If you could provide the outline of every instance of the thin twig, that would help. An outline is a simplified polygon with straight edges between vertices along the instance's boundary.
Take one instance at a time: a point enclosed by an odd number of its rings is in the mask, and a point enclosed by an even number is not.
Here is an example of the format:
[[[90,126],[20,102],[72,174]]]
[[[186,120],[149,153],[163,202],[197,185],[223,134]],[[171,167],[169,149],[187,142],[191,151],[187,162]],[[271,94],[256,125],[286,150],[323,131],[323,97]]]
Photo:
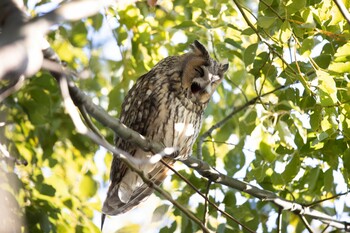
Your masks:
[[[186,178],[178,172],[171,166],[170,166],[165,162],[162,160],[161,160],[163,164],[164,165],[170,169],[172,171],[179,177],[184,181],[198,194],[206,201],[218,211],[224,215],[226,217],[230,219],[236,223],[241,226],[245,229],[250,232],[255,232],[253,231],[243,224],[226,212],[222,210],[214,203],[202,193]],[[188,165],[185,159],[184,163],[188,166]],[[209,179],[210,181],[212,180],[210,179]]]
[[[331,225],[327,224],[325,228],[323,229],[321,233],[327,232],[326,231],[329,227]]]
[[[282,232],[282,216],[283,210],[280,206],[278,209],[277,227],[277,232],[280,233]]]
[[[350,193],[350,189],[349,191],[337,194],[333,196],[320,200],[314,202],[309,204],[305,205],[307,207],[311,207],[319,204],[323,202],[337,198],[341,196],[342,196],[346,195]]]
[[[201,175],[216,183],[224,185],[233,188],[251,195],[264,201],[268,201],[273,203],[285,210],[311,217],[319,220],[325,223],[327,223],[336,228],[350,230],[345,227],[350,226],[350,222],[340,221],[328,215],[300,204],[278,197],[275,193],[265,190],[259,188],[243,181],[238,180],[231,177],[223,174],[218,171],[205,162],[194,157],[189,157],[188,159],[181,161],[189,167],[194,169]]]
[[[88,114],[86,110],[84,105],[79,105],[78,107],[81,114],[87,126],[97,135],[103,140],[105,140],[105,139],[93,122],[92,123],[91,119]]]
[[[333,1],[337,6],[339,10],[345,19],[347,20],[348,24],[350,24],[350,14],[344,4],[341,0],[333,0]]]
[[[311,233],[313,233],[314,232],[311,227],[311,225],[310,225],[305,217],[306,216],[300,215],[299,216],[300,218],[304,224],[307,230]]]
[[[274,13],[283,23],[284,20],[279,14],[276,10],[275,12],[275,9],[272,9],[274,8],[270,6],[272,5],[270,5],[263,0],[258,0],[261,2],[266,6],[273,12],[274,12]]]
[[[194,169],[201,175],[209,179],[210,181],[231,187],[249,194],[262,200],[271,202],[284,209],[295,213],[305,215],[329,224],[340,229],[345,229],[350,223],[337,220],[330,216],[319,211],[311,209],[300,204],[286,200],[277,196],[276,194],[256,187],[223,174],[219,172],[214,168],[210,166],[206,163],[193,157],[189,157],[188,159],[181,162]],[[164,150],[164,146],[159,143],[150,141],[138,133],[121,124],[119,120],[111,117],[101,108],[93,104],[91,100],[74,85],[71,81],[69,84],[69,92],[73,99],[75,104],[83,104],[86,108],[87,112],[102,124],[112,129],[122,138],[134,143],[141,148],[145,148],[155,153],[160,152]],[[97,135],[93,139],[94,133],[93,136],[89,135],[95,142],[105,147],[113,153],[118,153],[113,146],[105,145]],[[199,219],[195,218],[192,220],[201,225],[199,225],[204,231],[208,232]],[[162,190],[158,186],[154,186],[156,191]],[[185,212],[188,216],[192,216],[190,212]],[[252,99],[250,104],[254,103],[256,100]],[[145,181],[149,185],[153,186],[149,181]],[[186,209],[182,205],[178,209]],[[125,157],[124,157],[126,162],[130,161]],[[280,89],[285,88],[285,86],[278,88]],[[226,216],[230,219],[230,214]],[[233,111],[239,110],[238,108]]]
[[[209,199],[208,195],[210,190],[210,186],[212,182],[209,180],[208,179],[207,184],[205,195],[204,210],[203,219],[203,223],[206,227],[207,219],[207,215],[209,215],[209,208],[207,199],[208,201]]]
[[[197,145],[197,156],[200,160],[202,157],[202,146],[205,138],[209,137],[212,133],[215,130],[222,127],[225,124],[235,115],[246,108],[251,105],[254,105],[260,98],[268,95],[280,90],[287,88],[292,84],[285,86],[284,85],[277,88],[269,92],[265,93],[250,100],[244,104],[236,108],[224,118],[210,128],[204,133],[199,137]]]
[[[77,110],[74,105],[72,99],[70,95],[70,90],[66,75],[63,71],[60,73],[51,72],[59,82],[62,95],[65,107],[73,122],[77,131],[91,139],[95,143],[104,147],[111,152],[116,156],[119,156],[122,161],[127,165],[130,170],[138,174],[141,178],[145,184],[154,189],[173,204],[179,209],[190,219],[196,223],[201,228],[203,232],[209,232],[209,231],[196,216],[172,198],[171,195],[162,189],[151,180],[140,170],[135,167],[140,162],[144,164],[144,161],[133,157],[126,152],[116,148],[109,144],[106,140],[102,140],[100,135],[96,134],[92,131],[87,128],[82,121]],[[156,155],[168,154],[166,150],[170,148],[165,148],[164,150]],[[53,55],[48,53],[47,55]],[[170,151],[173,152],[174,150]],[[77,102],[74,103],[77,104]]]
[[[81,120],[73,119],[78,117],[77,113],[73,112],[71,107],[69,110],[67,108],[71,105],[69,104],[65,106],[71,117],[76,127],[78,132],[89,137],[91,139],[96,143],[104,147],[115,155],[119,155],[121,159],[128,167],[131,170],[139,175],[143,181],[145,183],[151,188],[155,189],[159,193],[166,199],[168,200],[184,213],[187,217],[197,223],[202,230],[209,233],[209,230],[204,226],[200,220],[184,207],[173,199],[170,194],[163,190],[146,176],[143,171],[140,170],[135,167],[135,162],[132,162],[132,155],[124,156],[128,153],[124,152],[121,152],[121,150],[117,151],[110,145],[109,147],[105,140],[101,140],[101,138],[91,131],[87,131],[86,127],[81,125]],[[61,88],[64,86],[60,84]],[[66,101],[67,104],[70,101]],[[65,91],[62,92],[65,94]],[[120,155],[124,155],[123,157]]]
[[[237,7],[243,17],[247,23],[250,28],[254,31],[260,41],[262,41],[262,39],[258,31],[255,27],[250,21],[244,11],[241,5],[237,0],[233,0],[233,1]]]
[[[241,5],[237,0],[233,0],[233,1],[237,7],[248,25],[256,34],[259,40],[263,42],[269,49],[269,50],[277,56],[287,67],[289,69],[295,74],[298,79],[303,85],[307,93],[312,93],[309,87],[309,85],[303,76],[301,75],[291,67],[289,63],[286,62],[282,55],[277,52],[272,45],[262,38],[257,28],[252,24],[247,16],[244,11]]]
[[[12,94],[16,92],[23,86],[25,82],[24,83],[25,78],[24,75],[21,75],[18,80],[17,80],[15,84],[9,86],[1,89],[0,92],[0,102],[1,102],[5,99]]]

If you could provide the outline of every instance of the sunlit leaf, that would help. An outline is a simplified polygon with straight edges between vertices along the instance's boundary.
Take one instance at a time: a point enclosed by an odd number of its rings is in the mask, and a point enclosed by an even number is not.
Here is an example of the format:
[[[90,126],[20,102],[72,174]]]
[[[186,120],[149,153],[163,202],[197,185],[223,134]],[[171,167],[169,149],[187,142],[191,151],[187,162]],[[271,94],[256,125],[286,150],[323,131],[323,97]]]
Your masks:
[[[318,74],[320,90],[319,92],[321,100],[321,105],[326,106],[328,106],[336,103],[337,101],[337,89],[336,84],[333,78],[328,74],[324,72],[320,71],[318,71],[317,74]]]
[[[244,61],[246,65],[250,65],[255,60],[256,52],[258,45],[259,44],[252,44],[248,46],[245,51],[244,56]]]
[[[154,222],[162,220],[164,216],[167,212],[170,206],[168,205],[162,205],[158,207],[154,210],[152,218],[152,222]]]
[[[82,179],[79,186],[80,192],[84,197],[91,197],[96,194],[97,189],[97,185],[95,181],[93,180],[91,176],[85,175],[82,178]]]
[[[280,40],[281,42],[286,43],[287,43],[290,38],[292,34],[289,22],[286,19],[282,25],[281,29]]]
[[[292,158],[288,163],[282,175],[283,178],[286,183],[286,184],[292,180],[298,173],[300,168],[301,163],[299,154],[294,154],[292,157]]]
[[[275,160],[276,156],[275,152],[273,150],[270,145],[263,141],[262,141],[259,146],[259,150],[260,150],[262,155],[267,161],[272,162]]]
[[[53,26],[45,37],[63,62],[65,72],[74,74],[72,81],[98,105],[115,117],[119,117],[123,100],[137,78],[146,73],[165,57],[181,55],[191,50],[189,45],[196,39],[206,46],[211,57],[220,62],[229,62],[229,69],[206,110],[200,135],[212,127],[216,127],[203,145],[195,144],[192,155],[196,157],[198,146],[202,146],[202,159],[225,175],[250,183],[296,203],[304,204],[340,219],[344,217],[333,204],[335,203],[349,213],[349,205],[340,198],[324,201],[315,205],[315,201],[336,195],[341,188],[349,185],[350,169],[350,107],[349,60],[350,56],[348,24],[333,1],[313,0],[268,0],[256,2],[241,1],[238,5],[222,0],[176,0],[168,1],[119,1],[103,8],[97,15],[72,22],[63,21]],[[64,106],[58,83],[48,71],[40,71],[31,77],[27,77],[21,89],[16,86],[0,105],[0,159],[5,147],[12,157],[28,161],[28,166],[1,163],[0,180],[6,180],[12,185],[4,185],[18,205],[17,216],[24,216],[25,222],[20,227],[23,232],[99,232],[101,206],[110,178],[110,165],[114,156],[84,136],[78,134]],[[268,202],[218,183],[211,183],[207,191],[208,181],[179,161],[173,167],[204,195],[208,190],[208,198],[254,232],[304,232],[306,227],[299,216],[284,210],[277,230],[277,208]],[[205,211],[203,199],[177,175],[170,173],[161,188],[171,193],[172,197],[202,221],[206,212],[206,225],[212,232],[241,232],[244,228],[210,206]],[[124,215],[116,216],[114,221],[119,224],[120,232],[201,232],[199,226],[177,208],[170,209],[167,203],[156,206],[152,224],[136,214],[124,221]],[[38,1],[24,1],[27,17],[39,17],[58,6],[51,0]],[[91,118],[107,141],[113,143],[116,133]],[[338,230],[319,222],[315,225],[310,217],[315,232]],[[178,74],[188,64],[187,60],[175,69]],[[0,81],[1,94],[10,81]],[[104,231],[115,231],[113,223],[105,226]],[[45,61],[42,68],[51,69],[50,62]],[[202,65],[202,58],[196,57],[197,65]],[[34,28],[33,35],[43,35]],[[11,61],[16,61],[18,54],[14,53]],[[167,88],[161,86],[161,90],[171,94]],[[169,71],[175,68],[169,62]],[[10,78],[19,75],[15,71]],[[204,65],[214,64],[211,60]],[[157,197],[166,199],[156,192]],[[208,71],[215,73],[215,68]]]

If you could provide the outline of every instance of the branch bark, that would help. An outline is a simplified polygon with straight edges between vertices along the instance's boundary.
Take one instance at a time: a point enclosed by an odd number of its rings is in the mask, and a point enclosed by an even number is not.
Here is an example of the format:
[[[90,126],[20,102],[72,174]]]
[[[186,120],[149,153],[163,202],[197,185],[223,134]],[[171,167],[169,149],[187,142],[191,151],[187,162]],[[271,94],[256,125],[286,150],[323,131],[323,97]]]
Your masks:
[[[244,192],[263,201],[271,202],[286,211],[290,211],[300,215],[312,217],[339,229],[350,231],[350,222],[336,220],[335,218],[316,210],[314,210],[309,207],[278,197],[276,194],[266,190],[261,189],[246,182],[238,180],[221,173],[207,163],[194,157],[189,157],[188,159],[180,161],[197,171],[199,174],[213,182]],[[86,111],[98,121],[106,127],[110,128],[120,137],[131,142],[144,150],[151,151],[154,153],[158,153],[164,150],[163,145],[157,142],[150,141],[139,133],[128,128],[119,121],[119,119],[112,118],[106,111],[92,103],[88,97],[72,83],[69,86],[70,93],[75,103],[85,105]]]
[[[63,69],[56,68],[51,73],[59,83],[66,109],[68,112],[78,132],[88,137],[95,143],[102,146],[114,154],[114,156],[119,156],[120,158],[129,168],[131,170],[139,175],[143,182],[153,189],[179,209],[199,226],[203,232],[209,233],[209,231],[201,221],[190,211],[173,199],[170,194],[162,189],[146,176],[142,170],[136,168],[137,164],[148,162],[157,162],[160,160],[151,161],[155,159],[152,158],[146,161],[134,158],[126,152],[116,148],[105,140],[100,134],[96,132],[98,130],[92,125],[89,130],[83,123],[80,118],[77,109],[73,106],[71,106],[72,98],[77,108],[81,109],[83,111],[82,115],[84,116],[85,120],[89,122],[88,124],[92,124],[86,116],[85,111],[98,118],[102,116],[105,121],[101,122],[109,122],[115,119],[111,117],[102,109],[93,104],[89,97],[88,97],[75,86],[73,82],[69,81]],[[55,61],[58,66],[61,63],[58,57],[51,48],[48,48],[43,51],[45,58]],[[127,127],[118,121],[117,128],[121,130]],[[160,156],[157,157],[161,158],[163,153],[165,155],[165,147],[159,151]],[[103,226],[105,215],[102,213],[101,224],[101,231]],[[93,110],[96,106],[97,110]],[[50,68],[55,67],[51,65]],[[97,114],[93,115],[92,112]],[[130,137],[128,134],[126,137]]]
[[[62,6],[51,12],[45,15],[29,20],[23,12],[13,0],[2,0],[0,4],[0,26],[2,30],[0,37],[0,80],[10,80],[15,79],[17,80],[20,75],[30,76],[35,73],[41,68],[43,60],[42,49],[49,47],[43,38],[51,26],[65,21],[81,19],[98,13],[101,6],[99,1],[92,0],[74,1],[63,4]],[[10,59],[14,54],[16,54],[16,59]]]
[[[91,0],[85,1],[75,1],[66,4],[62,7],[46,15],[27,22],[24,14],[12,0],[2,0],[0,4],[0,26],[2,30],[0,37],[0,79],[10,80],[16,77],[23,75],[29,76],[39,70],[42,65],[43,60],[41,43],[39,43],[51,25],[58,23],[65,20],[74,20],[94,14],[99,10],[99,5],[98,1]],[[350,231],[350,222],[339,221],[328,215],[304,205],[299,204],[279,197],[274,193],[261,189],[250,184],[225,175],[219,172],[213,167],[201,160],[191,157],[181,162],[194,169],[204,177],[213,182],[227,186],[249,194],[263,201],[268,201],[273,203],[284,210],[290,211],[302,216],[309,216],[315,219],[318,219],[335,227],[346,231]],[[131,142],[146,151],[151,151],[154,153],[161,153],[164,149],[163,145],[157,142],[152,142],[135,131],[128,128],[118,120],[108,115],[106,111],[99,107],[93,104],[91,100],[79,89],[75,86],[73,82],[68,82],[69,93],[76,106],[84,106],[87,112],[106,127],[110,128],[122,138]],[[164,195],[170,201],[177,205],[166,192],[148,180],[142,172],[135,170],[144,180],[148,184]],[[97,143],[105,147],[113,153],[120,153],[112,146],[107,144],[102,141],[97,140],[98,136],[94,137],[87,133],[88,136]],[[242,109],[238,108],[221,121],[208,132],[208,136],[216,127],[220,127],[234,114]],[[89,11],[82,11],[87,14],[76,14],[76,12],[81,12],[80,3],[83,5],[89,3]],[[241,107],[247,106],[257,100],[252,99]],[[198,219],[198,223],[204,231],[208,231]],[[186,212],[192,220],[196,221],[196,216],[192,217],[190,212]],[[16,53],[17,59],[7,59]],[[125,158],[126,163],[130,162]],[[183,208],[180,204],[179,209]],[[238,5],[239,9],[244,13]]]

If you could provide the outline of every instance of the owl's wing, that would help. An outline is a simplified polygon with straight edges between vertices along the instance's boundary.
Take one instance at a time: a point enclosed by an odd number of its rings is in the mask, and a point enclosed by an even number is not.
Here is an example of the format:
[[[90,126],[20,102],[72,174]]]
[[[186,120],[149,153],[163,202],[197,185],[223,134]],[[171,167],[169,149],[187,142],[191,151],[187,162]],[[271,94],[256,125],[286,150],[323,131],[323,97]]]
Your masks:
[[[152,138],[153,133],[152,129],[152,123],[157,120],[157,116],[159,108],[159,97],[156,88],[160,88],[152,82],[154,75],[152,71],[141,77],[134,87],[130,90],[124,101],[122,109],[121,120],[125,125],[145,136]],[[115,215],[126,212],[138,204],[152,193],[153,189],[148,187],[148,185],[143,183],[140,177],[135,173],[129,170],[127,166],[116,156],[114,156],[110,174],[111,184],[108,191],[107,196],[102,209],[103,213],[110,215]],[[160,163],[155,164],[147,164],[139,165],[138,168],[143,171],[157,186],[163,181],[166,176],[167,168]],[[120,138],[116,138],[116,147],[127,152],[135,157],[144,158],[151,153],[145,152],[126,141]]]

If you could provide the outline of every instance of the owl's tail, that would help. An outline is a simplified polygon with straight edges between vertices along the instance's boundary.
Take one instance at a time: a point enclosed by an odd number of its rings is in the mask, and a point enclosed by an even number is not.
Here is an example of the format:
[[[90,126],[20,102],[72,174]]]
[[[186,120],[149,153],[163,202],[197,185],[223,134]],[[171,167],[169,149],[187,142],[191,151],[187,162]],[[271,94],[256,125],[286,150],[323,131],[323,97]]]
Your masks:
[[[152,194],[154,189],[147,184],[143,183],[132,191],[131,197],[126,203],[121,200],[118,194],[120,185],[115,185],[111,184],[110,188],[108,191],[107,197],[104,203],[102,210],[103,214],[101,220],[101,230],[102,228],[105,214],[110,215],[116,215],[124,213],[130,210],[135,207]],[[166,177],[168,168],[160,162],[158,162],[149,174],[149,179],[156,185],[160,185]],[[173,164],[173,160],[168,158],[164,158],[165,162],[171,166]]]

